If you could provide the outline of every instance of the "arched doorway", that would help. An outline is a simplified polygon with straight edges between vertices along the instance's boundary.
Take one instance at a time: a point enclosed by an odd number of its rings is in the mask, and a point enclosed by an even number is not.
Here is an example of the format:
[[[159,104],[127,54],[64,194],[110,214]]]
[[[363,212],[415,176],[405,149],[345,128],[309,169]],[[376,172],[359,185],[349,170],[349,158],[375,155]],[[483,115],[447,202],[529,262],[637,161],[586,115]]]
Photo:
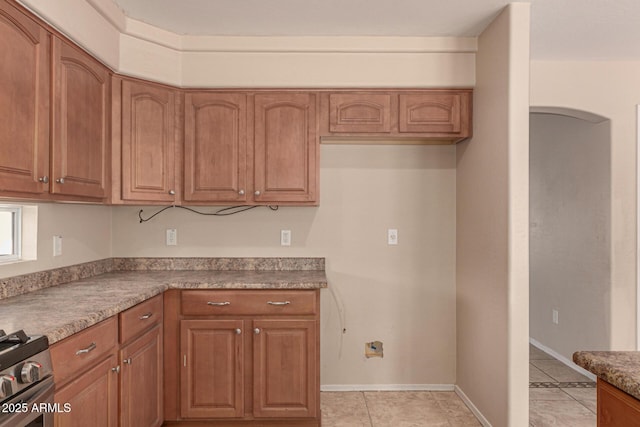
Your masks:
[[[533,342],[540,344],[570,362],[573,352],[580,350],[608,350],[610,345],[611,243],[611,127],[608,119],[591,113],[563,108],[538,107],[531,109],[530,120],[530,337]]]

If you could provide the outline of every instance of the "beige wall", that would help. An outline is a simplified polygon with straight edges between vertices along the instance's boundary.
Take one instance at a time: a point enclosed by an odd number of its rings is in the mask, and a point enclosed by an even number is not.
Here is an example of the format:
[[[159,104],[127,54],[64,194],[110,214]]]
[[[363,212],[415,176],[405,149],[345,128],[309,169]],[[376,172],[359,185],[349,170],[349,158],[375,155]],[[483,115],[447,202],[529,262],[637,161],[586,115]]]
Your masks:
[[[480,37],[477,58],[477,84],[474,96],[474,138],[457,146],[456,188],[457,192],[456,220],[457,340],[457,386],[494,427],[528,425],[528,133],[528,89],[529,4],[513,3],[504,10]]]
[[[328,291],[322,291],[322,384],[339,386],[362,385],[457,384],[495,426],[525,424],[527,416],[527,365],[526,178],[528,59],[528,4],[513,4],[490,27],[481,37],[474,141],[457,147],[322,146],[320,208],[284,208],[277,212],[262,209],[227,218],[205,218],[173,210],[147,224],[138,224],[136,207],[112,207],[113,256],[189,256],[326,256],[328,277],[340,303],[334,304]],[[60,2],[24,0],[116,70],[176,85],[239,86],[282,86],[427,87],[474,86],[476,82],[476,39],[382,38],[292,39],[282,48],[283,39],[270,40],[218,39],[190,40],[155,31],[120,17],[108,0],[67,0]],[[385,342],[385,358],[365,360],[363,342],[376,339]],[[164,228],[178,227],[178,247],[164,247]],[[293,231],[293,247],[278,247],[279,229],[286,227]],[[47,219],[73,228],[75,217],[54,211]],[[386,228],[399,228],[399,246],[386,246]],[[89,231],[83,233],[92,247],[102,239]],[[149,45],[154,35],[162,39]],[[459,260],[456,267],[456,234]],[[87,4],[101,6],[90,11]],[[109,20],[100,21],[96,12]]]
[[[339,300],[340,310],[332,298],[329,290],[322,291],[322,373],[321,384],[335,388],[380,385],[384,387],[413,384],[424,385],[455,384],[455,146],[405,146],[321,145],[321,199],[319,207],[299,208],[280,208],[276,213],[264,207],[229,217],[204,217],[174,208],[143,224],[138,223],[138,207],[120,207],[113,210],[113,254],[118,256],[326,256],[326,268],[330,286]],[[363,343],[377,339],[384,343],[384,359],[365,359]],[[164,243],[166,228],[177,228],[179,246],[167,247]],[[292,247],[280,247],[280,229],[292,229]],[[399,229],[399,246],[389,246],[386,242],[387,228]],[[156,207],[143,207],[145,217],[156,211]],[[340,325],[340,311],[344,313],[344,325]]]
[[[31,203],[25,203],[29,205],[36,205],[38,210],[37,238],[37,260],[0,265],[0,278],[7,277],[107,258],[111,256],[111,207],[75,204]],[[53,235],[59,235],[63,237],[63,250],[61,256],[53,257]]]
[[[610,121],[595,123],[572,117],[549,114],[532,114],[530,138],[530,260],[530,337],[571,361],[573,352],[581,349],[604,350],[609,348],[611,326],[610,322],[611,268],[610,262],[611,240],[611,154]],[[559,310],[559,324],[552,323],[552,310]]]
[[[595,61],[591,62],[533,61],[531,65],[531,105],[559,107],[582,110],[611,119],[611,199],[611,295],[609,311],[611,315],[610,332],[610,350],[636,350],[636,150],[636,106],[640,101],[640,62]]]

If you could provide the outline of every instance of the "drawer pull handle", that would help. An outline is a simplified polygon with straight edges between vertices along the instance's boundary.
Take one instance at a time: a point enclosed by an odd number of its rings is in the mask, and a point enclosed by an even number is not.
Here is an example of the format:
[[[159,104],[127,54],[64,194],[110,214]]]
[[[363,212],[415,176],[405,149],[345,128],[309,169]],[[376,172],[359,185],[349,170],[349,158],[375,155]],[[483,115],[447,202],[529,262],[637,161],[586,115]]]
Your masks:
[[[211,301],[207,302],[207,305],[216,306],[226,306],[231,304],[231,303],[227,301],[223,302],[214,302]]]
[[[278,306],[282,306],[291,304],[290,301],[268,301],[268,304],[271,305]]]
[[[93,341],[87,348],[78,350],[75,354],[78,355],[85,354],[90,352],[96,349],[97,346],[96,345]]]
[[[144,314],[144,315],[139,317],[139,320],[146,320],[152,317],[153,315],[153,313],[146,313],[148,314]]]

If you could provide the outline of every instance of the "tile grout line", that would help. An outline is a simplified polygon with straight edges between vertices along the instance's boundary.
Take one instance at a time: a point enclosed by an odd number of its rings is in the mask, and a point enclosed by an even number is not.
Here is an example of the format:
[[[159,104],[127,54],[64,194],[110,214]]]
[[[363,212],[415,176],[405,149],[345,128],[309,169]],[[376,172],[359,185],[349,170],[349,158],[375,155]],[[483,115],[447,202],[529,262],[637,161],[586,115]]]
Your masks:
[[[362,395],[363,393],[363,398],[365,402],[365,406],[367,410],[367,414],[369,419],[370,427],[373,427],[373,422],[371,417],[370,410],[368,404],[367,398],[365,393],[363,390]]]

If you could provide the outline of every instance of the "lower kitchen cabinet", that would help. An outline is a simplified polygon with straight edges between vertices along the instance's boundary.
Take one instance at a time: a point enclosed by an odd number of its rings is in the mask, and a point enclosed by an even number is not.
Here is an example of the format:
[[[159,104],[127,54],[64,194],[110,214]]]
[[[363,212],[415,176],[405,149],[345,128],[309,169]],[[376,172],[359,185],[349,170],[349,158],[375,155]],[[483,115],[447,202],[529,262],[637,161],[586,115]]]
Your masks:
[[[632,396],[603,380],[598,379],[597,384],[597,423],[598,427],[615,427],[619,426],[630,427],[640,427],[640,401]]]
[[[163,361],[162,296],[159,295],[52,345],[50,349],[53,365],[56,388],[54,401],[61,406],[70,404],[70,412],[55,413],[54,426],[59,427],[157,427],[163,424]]]
[[[107,427],[115,427],[118,423],[118,376],[119,368],[117,360],[117,317],[112,317],[54,344],[50,348],[56,387],[54,401],[62,407],[66,404],[70,404],[70,412],[57,412],[54,416],[54,426],[59,427],[82,427],[86,426]]]
[[[119,340],[121,344],[120,357],[120,427],[157,427],[163,424],[163,331],[162,327],[163,317],[163,302],[162,295],[158,295],[119,314]]]
[[[54,400],[62,407],[66,404],[70,404],[70,412],[56,412],[54,419],[54,426],[59,427],[117,427],[118,407],[117,363],[115,354],[107,358],[73,381],[56,392]]]
[[[279,425],[320,426],[319,383],[319,290],[187,290],[171,292],[165,301],[165,426],[188,425],[192,422],[204,422],[208,425],[253,425]],[[167,351],[170,342],[179,343],[179,351]]]
[[[120,427],[156,427],[162,425],[163,420],[162,409],[162,373],[163,367],[161,326],[158,325],[125,347],[120,352],[121,367],[120,386]]]
[[[295,418],[305,418],[314,417],[317,411],[318,395],[317,362],[316,357],[318,352],[317,347],[316,322],[312,320],[255,320],[253,324],[253,396],[253,413],[255,417]]]
[[[243,320],[182,320],[180,329],[183,360],[181,390],[181,413],[184,418],[235,418],[242,417],[244,412],[243,398],[244,370]]]

